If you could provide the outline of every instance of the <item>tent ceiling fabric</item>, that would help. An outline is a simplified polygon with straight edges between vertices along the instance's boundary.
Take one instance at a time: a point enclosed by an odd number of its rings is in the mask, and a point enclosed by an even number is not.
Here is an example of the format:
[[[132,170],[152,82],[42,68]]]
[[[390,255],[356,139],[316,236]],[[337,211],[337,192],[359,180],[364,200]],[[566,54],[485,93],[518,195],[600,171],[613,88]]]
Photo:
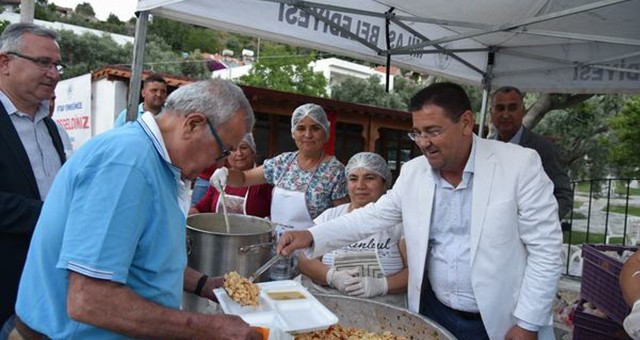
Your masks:
[[[449,0],[321,0],[313,2],[292,0],[245,0],[223,1],[193,0],[139,0],[138,11],[148,11],[154,15],[203,26],[315,49],[385,65],[387,54],[391,54],[391,64],[418,72],[438,75],[480,87],[485,79],[490,80],[491,86],[512,85],[527,91],[578,93],[640,93],[640,0],[496,0],[474,1]],[[386,25],[389,18],[389,33],[387,42]]]

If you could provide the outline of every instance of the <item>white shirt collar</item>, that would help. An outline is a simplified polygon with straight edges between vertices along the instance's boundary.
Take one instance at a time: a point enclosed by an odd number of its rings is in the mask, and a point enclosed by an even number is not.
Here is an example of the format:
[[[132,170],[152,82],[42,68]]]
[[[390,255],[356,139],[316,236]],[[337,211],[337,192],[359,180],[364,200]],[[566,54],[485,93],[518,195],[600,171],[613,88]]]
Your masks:
[[[145,112],[138,120],[146,133],[147,133],[152,140],[155,147],[158,152],[163,158],[167,163],[171,164],[171,160],[167,150],[161,133],[158,125],[153,114],[149,112]]]

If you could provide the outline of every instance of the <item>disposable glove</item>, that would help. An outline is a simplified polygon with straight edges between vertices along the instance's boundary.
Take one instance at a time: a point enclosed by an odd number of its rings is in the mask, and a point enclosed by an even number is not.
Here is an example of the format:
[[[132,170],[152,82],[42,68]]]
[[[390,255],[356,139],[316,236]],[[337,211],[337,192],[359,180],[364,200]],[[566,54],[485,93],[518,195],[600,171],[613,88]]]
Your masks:
[[[228,174],[229,173],[227,168],[226,167],[222,167],[217,169],[216,169],[212,175],[209,180],[210,184],[219,192],[222,192],[223,189],[226,185]]]
[[[385,277],[379,278],[370,277],[366,276],[367,277],[356,277],[350,280],[345,290],[349,296],[364,297],[372,297],[379,296],[387,294],[388,290],[388,285],[387,281]]]
[[[332,267],[329,270],[326,275],[326,282],[332,287],[340,291],[341,292],[345,293],[345,289],[348,281],[354,279],[356,275],[358,275],[359,271],[357,268],[339,271]]]
[[[632,310],[628,316],[624,319],[623,324],[625,330],[632,339],[636,340],[640,340],[640,299],[634,303]]]

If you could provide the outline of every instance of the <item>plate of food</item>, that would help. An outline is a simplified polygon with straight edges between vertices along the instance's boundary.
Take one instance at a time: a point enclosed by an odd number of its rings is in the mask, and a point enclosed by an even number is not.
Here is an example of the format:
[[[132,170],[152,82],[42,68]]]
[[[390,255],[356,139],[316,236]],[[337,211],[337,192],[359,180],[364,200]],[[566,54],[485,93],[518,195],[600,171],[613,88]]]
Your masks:
[[[338,322],[338,317],[321,303],[298,282],[290,280],[267,282],[255,284],[244,278],[240,277],[234,271],[225,275],[225,287],[213,290],[224,313],[238,315],[251,325],[272,328],[279,328],[286,332],[293,334],[327,329]]]

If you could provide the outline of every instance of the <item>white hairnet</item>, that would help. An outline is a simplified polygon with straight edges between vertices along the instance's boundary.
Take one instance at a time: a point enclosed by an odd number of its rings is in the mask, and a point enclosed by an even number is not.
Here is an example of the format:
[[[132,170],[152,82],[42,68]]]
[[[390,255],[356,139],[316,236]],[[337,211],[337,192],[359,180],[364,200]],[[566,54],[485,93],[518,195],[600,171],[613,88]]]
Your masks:
[[[345,172],[348,177],[351,172],[357,169],[362,168],[377,174],[385,181],[386,187],[388,190],[391,186],[392,178],[392,174],[387,162],[383,157],[375,153],[367,152],[360,152],[351,157],[345,168]]]
[[[252,133],[246,133],[241,141],[241,143],[243,142],[248,145],[251,150],[255,153],[257,152],[255,141],[253,136]]]
[[[293,133],[300,121],[304,119],[305,117],[309,117],[322,126],[325,132],[327,140],[329,137],[329,133],[330,123],[324,110],[322,107],[316,104],[308,103],[309,104],[304,104],[296,108],[293,113],[291,119],[291,132]]]

